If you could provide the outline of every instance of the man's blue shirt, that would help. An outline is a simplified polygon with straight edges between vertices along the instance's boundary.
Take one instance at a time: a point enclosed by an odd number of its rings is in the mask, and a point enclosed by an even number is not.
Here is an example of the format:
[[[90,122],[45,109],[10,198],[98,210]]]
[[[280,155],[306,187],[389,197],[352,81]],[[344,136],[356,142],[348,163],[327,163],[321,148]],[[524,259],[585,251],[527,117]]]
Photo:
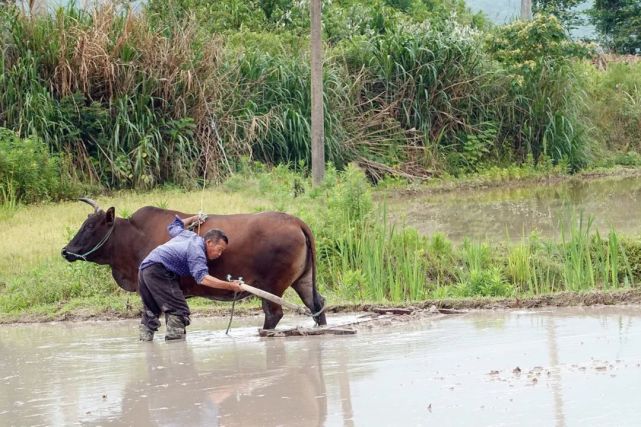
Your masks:
[[[167,227],[171,240],[151,251],[147,257],[143,260],[140,266],[140,271],[151,265],[157,263],[161,264],[168,270],[180,276],[192,276],[199,285],[208,273],[205,244],[204,239],[193,232],[185,229],[183,222],[177,215],[173,222]]]

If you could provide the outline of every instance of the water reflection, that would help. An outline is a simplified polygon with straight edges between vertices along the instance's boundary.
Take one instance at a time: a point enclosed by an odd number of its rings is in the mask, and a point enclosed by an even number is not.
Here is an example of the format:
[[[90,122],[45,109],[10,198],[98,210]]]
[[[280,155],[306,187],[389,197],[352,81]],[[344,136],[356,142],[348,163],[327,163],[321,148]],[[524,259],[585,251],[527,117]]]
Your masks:
[[[263,341],[263,355],[259,360],[255,353],[249,358],[243,358],[243,348],[236,346],[232,357],[223,357],[202,361],[195,357],[193,347],[186,343],[174,343],[158,346],[144,345],[145,370],[139,376],[133,377],[125,386],[120,411],[96,418],[88,414],[82,423],[88,425],[122,424],[139,425],[148,423],[163,426],[198,425],[256,425],[258,419],[263,425],[324,426],[327,415],[327,400],[323,375],[321,342],[317,340],[308,341],[295,355],[288,353],[285,340]]]
[[[552,381],[552,391],[554,404],[555,418],[555,423],[556,427],[566,427],[562,391],[562,382],[560,370],[559,355],[556,331],[555,319],[552,317],[547,320],[548,345],[549,363]]]
[[[415,320],[359,332],[356,336],[259,339],[254,327],[236,328],[232,339],[224,336],[224,321],[219,326],[200,318],[186,342],[167,344],[161,341],[150,344],[134,342],[136,323],[0,327],[0,425],[271,425],[304,426],[341,425],[577,425],[587,421],[593,425],[626,425],[640,414],[636,397],[641,391],[641,318],[638,307],[605,307],[541,311],[485,312],[435,319]],[[513,373],[517,365],[523,373]]]
[[[120,409],[112,413],[94,415],[93,411],[88,411],[82,421],[83,425],[103,425],[113,423],[124,423],[134,425],[148,424],[165,426],[180,425],[201,425],[215,423],[219,416],[218,401],[220,397],[210,392],[206,392],[199,388],[198,373],[195,367],[193,352],[190,347],[182,345],[157,347],[150,345],[144,345],[144,367],[139,376],[132,376],[123,390]]]
[[[224,424],[230,426],[255,424],[258,419],[266,425],[308,425],[323,426],[327,415],[327,400],[323,370],[321,340],[310,340],[293,352],[285,340],[264,341],[265,355],[264,369],[247,369],[242,362],[242,352],[239,356],[239,366],[228,373],[230,377],[240,379],[217,386],[215,392],[222,393],[218,402],[222,416],[227,417]]]
[[[384,198],[395,221],[417,228],[423,234],[443,233],[451,239],[460,243],[464,238],[498,240],[518,240],[534,231],[544,237],[559,238],[563,227],[567,229],[570,221],[576,219],[582,211],[586,218],[594,216],[594,228],[605,234],[613,227],[619,232],[636,235],[641,233],[641,221],[630,221],[629,213],[641,210],[641,177],[624,178],[587,181],[572,180],[567,182],[515,188],[499,188],[483,190],[462,190],[449,193],[424,195],[419,194],[393,195]]]

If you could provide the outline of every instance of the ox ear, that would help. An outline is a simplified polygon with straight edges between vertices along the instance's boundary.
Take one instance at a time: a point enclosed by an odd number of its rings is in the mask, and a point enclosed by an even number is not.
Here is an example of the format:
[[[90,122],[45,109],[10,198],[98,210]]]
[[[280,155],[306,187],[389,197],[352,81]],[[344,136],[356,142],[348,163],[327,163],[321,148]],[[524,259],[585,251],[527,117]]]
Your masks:
[[[111,207],[106,211],[105,220],[108,225],[112,225],[114,223],[115,219],[115,208],[113,207]]]

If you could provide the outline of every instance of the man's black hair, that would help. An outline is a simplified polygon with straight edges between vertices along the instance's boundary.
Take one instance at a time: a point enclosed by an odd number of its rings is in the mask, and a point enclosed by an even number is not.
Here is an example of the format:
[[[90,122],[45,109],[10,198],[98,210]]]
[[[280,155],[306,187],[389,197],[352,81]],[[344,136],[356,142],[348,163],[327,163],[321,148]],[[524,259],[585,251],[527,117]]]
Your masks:
[[[212,241],[216,243],[221,240],[223,240],[227,245],[228,243],[228,238],[221,229],[210,229],[203,235],[203,239],[206,241]]]

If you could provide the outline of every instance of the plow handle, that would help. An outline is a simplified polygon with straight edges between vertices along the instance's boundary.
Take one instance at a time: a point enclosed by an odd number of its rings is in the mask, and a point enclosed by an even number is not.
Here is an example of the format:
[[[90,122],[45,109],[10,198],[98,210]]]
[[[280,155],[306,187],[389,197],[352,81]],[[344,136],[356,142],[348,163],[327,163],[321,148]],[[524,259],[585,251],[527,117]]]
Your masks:
[[[240,286],[243,290],[259,297],[270,301],[277,304],[291,309],[302,314],[310,314],[308,309],[286,301],[282,298],[270,293],[252,286],[248,285],[244,283],[241,283]]]

